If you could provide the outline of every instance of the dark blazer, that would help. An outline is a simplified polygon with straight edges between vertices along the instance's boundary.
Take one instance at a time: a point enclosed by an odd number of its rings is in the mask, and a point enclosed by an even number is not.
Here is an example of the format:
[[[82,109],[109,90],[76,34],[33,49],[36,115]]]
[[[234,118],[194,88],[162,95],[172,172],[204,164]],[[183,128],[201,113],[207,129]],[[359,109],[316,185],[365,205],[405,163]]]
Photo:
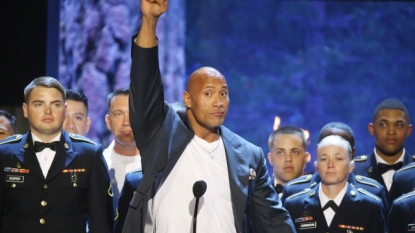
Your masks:
[[[394,233],[415,232],[415,192],[411,192],[406,194],[405,194],[393,201],[393,203],[391,206],[391,210],[389,214],[388,221],[388,233]]]
[[[156,189],[150,187],[159,187],[170,173],[178,159],[194,136],[194,133],[188,124],[184,114],[178,114],[168,103],[164,102],[164,92],[158,64],[158,46],[146,49],[139,47],[133,43],[133,55],[132,62],[129,106],[131,123],[136,143],[142,156],[143,178],[130,204],[130,208],[125,223],[123,232],[127,233],[138,232],[143,232],[144,227],[150,228],[154,227],[147,213],[147,202],[155,195]],[[236,232],[247,232],[247,220],[251,220],[260,232],[294,232],[295,230],[287,211],[283,208],[268,176],[265,158],[261,149],[221,126],[220,131],[226,152],[231,196]]]
[[[118,201],[117,220],[116,218],[114,233],[121,233],[123,228],[124,223],[128,212],[129,207],[129,203],[130,203],[135,191],[136,191],[139,184],[142,179],[143,175],[142,174],[142,169],[136,169],[126,174],[124,184]]]
[[[30,132],[24,135],[14,135],[0,142],[1,187],[0,192],[1,200],[0,204],[1,216],[0,228],[2,233],[27,233],[31,232],[54,233],[61,233],[86,232],[87,216],[89,220],[89,228],[91,232],[98,232],[107,233],[112,232],[114,213],[112,205],[112,194],[107,167],[102,155],[102,147],[97,145],[86,138],[78,135],[68,134],[63,130],[56,154],[46,178],[44,177],[34,150],[32,137]]]
[[[372,233],[380,233],[385,232],[386,228],[385,223],[385,219],[383,213],[383,207],[379,198],[368,192],[360,188],[356,189],[352,185],[348,184],[346,193],[334,216],[330,226],[328,226],[322,209],[318,195],[318,184],[313,188],[302,191],[287,198],[284,205],[289,212],[295,224],[297,232],[318,233],[323,233],[327,232],[334,233],[359,232]],[[351,227],[357,227],[364,228],[364,231],[353,229]]]
[[[411,163],[407,165],[396,171],[393,177],[393,182],[388,196],[389,200],[389,203],[391,203],[397,198],[403,194],[414,191],[415,189],[415,163]]]
[[[353,171],[356,175],[360,175],[368,177],[375,180],[384,186],[385,188],[386,193],[388,193],[383,179],[382,176],[379,171],[374,151],[370,156],[364,155],[359,156],[354,159],[355,163],[355,166]],[[415,156],[411,156],[410,154],[406,153],[404,155],[403,166],[410,163],[415,161]]]
[[[364,177],[365,176],[356,175],[353,173],[349,173],[348,178],[348,182],[353,185],[357,188],[362,188],[377,196],[381,199],[384,206],[385,212],[385,217],[389,212],[389,206],[385,187],[378,182],[370,178]],[[285,199],[292,195],[301,191],[307,188],[312,188],[318,184],[321,180],[321,179],[317,172],[312,175],[305,175],[295,179],[285,184],[283,190],[283,194],[281,199],[284,204]]]

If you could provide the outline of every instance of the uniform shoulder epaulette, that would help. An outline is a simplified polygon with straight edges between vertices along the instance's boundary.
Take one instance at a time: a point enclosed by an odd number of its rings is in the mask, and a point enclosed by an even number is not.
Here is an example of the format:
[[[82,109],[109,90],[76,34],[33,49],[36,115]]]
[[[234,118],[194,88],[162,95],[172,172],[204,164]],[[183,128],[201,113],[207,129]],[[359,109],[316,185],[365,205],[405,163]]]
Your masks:
[[[381,202],[381,199],[375,195],[361,188],[356,189],[361,193],[366,195],[376,200],[377,201]]]
[[[355,177],[357,181],[357,182],[371,186],[378,188],[380,188],[379,186],[374,183],[369,182],[371,181],[374,182],[378,182],[373,179],[363,176],[359,175],[356,175]]]
[[[355,162],[362,162],[367,160],[368,158],[368,156],[366,155],[363,155],[359,156],[355,158],[354,159]]]
[[[415,155],[412,155],[412,158],[414,162],[415,160]]]
[[[410,197],[415,196],[415,191],[414,191],[404,194],[401,196],[397,198],[396,198],[394,202],[398,202],[405,199]]]
[[[87,142],[92,144],[97,145],[96,143],[92,141],[88,138],[81,135],[70,133],[69,136],[73,139],[78,141],[82,141]]]
[[[310,181],[312,177],[312,175],[310,174],[306,175],[304,175],[292,181],[287,184],[286,185],[288,186],[300,183],[304,183]]]
[[[287,199],[291,199],[295,197],[303,195],[309,192],[310,190],[311,189],[308,188],[304,189],[304,190],[294,194],[288,197],[287,198]]]
[[[22,139],[22,135],[20,134],[14,134],[16,135],[12,135],[8,137],[7,137],[0,141],[0,145],[9,143],[14,142],[20,141]]]
[[[142,168],[137,168],[139,169],[135,169],[128,172],[129,173],[133,173],[142,172]]]
[[[415,163],[412,164],[411,162],[411,164],[403,167],[396,171],[396,172],[400,172],[410,169],[415,168]]]

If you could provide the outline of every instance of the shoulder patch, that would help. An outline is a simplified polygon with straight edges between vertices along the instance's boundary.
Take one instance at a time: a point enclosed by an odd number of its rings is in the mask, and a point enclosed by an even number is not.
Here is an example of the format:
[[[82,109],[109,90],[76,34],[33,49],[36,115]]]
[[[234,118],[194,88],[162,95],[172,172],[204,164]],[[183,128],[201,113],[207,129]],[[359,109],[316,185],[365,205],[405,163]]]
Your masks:
[[[304,190],[294,194],[288,197],[287,198],[287,199],[291,199],[295,197],[303,195],[309,192],[310,190],[311,189],[308,188],[304,189]]]
[[[357,157],[353,160],[356,162],[362,162],[367,160],[368,156],[366,155],[362,155]]]
[[[357,182],[368,185],[373,187],[380,188],[379,186],[374,183],[370,183],[374,181],[376,181],[372,179],[364,176],[358,175],[355,176]]]
[[[414,191],[404,194],[396,199],[395,200],[394,202],[398,202],[405,199],[410,197],[415,196],[415,191]]]
[[[133,173],[142,172],[142,168],[137,168],[139,169],[135,169],[127,173]]]
[[[14,134],[16,135],[12,135],[8,137],[7,137],[0,141],[0,145],[9,143],[14,142],[20,141],[22,139],[22,135],[20,134]]]
[[[72,139],[78,141],[82,141],[87,142],[92,144],[97,145],[96,143],[92,141],[88,138],[77,134],[70,133],[69,135],[71,138]]]
[[[374,199],[379,202],[381,202],[381,199],[375,195],[361,188],[356,189],[361,193]]]
[[[311,180],[312,176],[311,174],[307,174],[309,175],[304,175],[300,177],[295,180],[292,181],[287,184],[287,186],[288,186],[301,183],[309,182]]]
[[[415,168],[415,163],[412,164],[412,163],[409,165],[405,166],[395,172],[400,172],[410,169]]]

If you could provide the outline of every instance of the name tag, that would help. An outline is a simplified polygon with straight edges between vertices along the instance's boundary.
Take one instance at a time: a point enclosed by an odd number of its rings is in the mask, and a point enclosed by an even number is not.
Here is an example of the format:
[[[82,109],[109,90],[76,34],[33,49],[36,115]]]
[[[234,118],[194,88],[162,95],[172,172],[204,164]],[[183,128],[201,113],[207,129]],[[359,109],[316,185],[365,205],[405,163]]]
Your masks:
[[[313,229],[317,227],[317,225],[316,221],[312,221],[314,222],[307,222],[299,223],[299,228],[300,230]]]
[[[408,231],[415,231],[415,224],[408,224]]]
[[[19,176],[7,175],[6,178],[6,182],[21,183],[25,182],[24,181],[24,176]]]

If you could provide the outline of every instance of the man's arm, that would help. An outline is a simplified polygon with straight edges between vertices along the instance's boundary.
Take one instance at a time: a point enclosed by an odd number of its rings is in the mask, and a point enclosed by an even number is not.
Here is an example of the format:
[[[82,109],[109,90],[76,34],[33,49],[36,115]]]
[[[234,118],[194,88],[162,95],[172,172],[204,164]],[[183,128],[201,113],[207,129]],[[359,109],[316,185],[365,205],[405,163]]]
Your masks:
[[[135,139],[138,149],[142,150],[142,147],[148,145],[151,141],[159,128],[166,114],[164,103],[164,90],[159,70],[158,55],[158,50],[156,36],[156,28],[158,19],[167,9],[167,5],[168,1],[164,0],[144,0],[141,2],[142,16],[142,24],[132,49],[132,64],[130,77],[131,81],[130,86],[129,104],[131,124]],[[145,156],[143,156],[143,164],[146,164]]]
[[[112,195],[111,184],[110,179],[105,161],[102,155],[102,148],[101,146],[95,151],[93,160],[90,169],[89,177],[88,198],[88,211],[90,222],[89,226],[90,232],[97,232],[108,233],[113,232],[114,214]]]

